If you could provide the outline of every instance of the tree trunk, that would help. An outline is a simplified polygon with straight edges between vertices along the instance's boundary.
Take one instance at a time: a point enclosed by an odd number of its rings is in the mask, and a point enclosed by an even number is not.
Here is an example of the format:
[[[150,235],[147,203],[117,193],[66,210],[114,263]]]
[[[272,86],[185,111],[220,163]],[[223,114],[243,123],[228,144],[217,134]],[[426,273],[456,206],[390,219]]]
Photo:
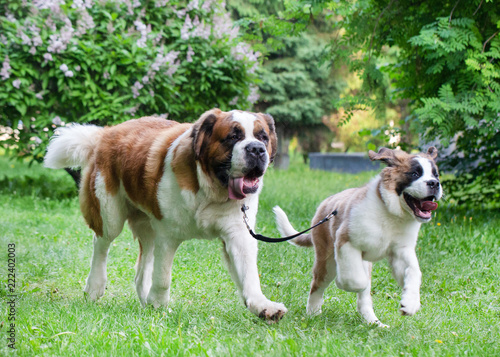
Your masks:
[[[285,131],[285,127],[277,123],[276,125],[276,129],[278,140],[277,153],[275,157],[274,164],[275,169],[281,169],[285,170],[288,169],[290,160],[288,152],[289,143],[290,139],[286,137]]]

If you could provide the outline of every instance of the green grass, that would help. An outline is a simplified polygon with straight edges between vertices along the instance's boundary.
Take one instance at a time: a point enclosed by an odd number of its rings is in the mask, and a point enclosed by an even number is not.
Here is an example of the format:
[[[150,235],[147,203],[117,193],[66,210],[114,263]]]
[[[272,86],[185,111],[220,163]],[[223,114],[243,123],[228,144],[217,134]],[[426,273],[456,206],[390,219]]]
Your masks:
[[[285,244],[260,244],[259,260],[262,288],[268,298],[285,303],[290,312],[278,323],[270,325],[251,314],[239,300],[235,287],[222,263],[220,242],[195,240],[184,243],[178,251],[174,263],[171,294],[172,300],[168,308],[156,310],[141,308],[134,289],[134,268],[138,247],[127,228],[113,243],[108,264],[108,286],[105,296],[96,303],[86,301],[82,293],[92,251],[91,234],[80,214],[77,200],[59,192],[71,187],[72,181],[66,173],[46,170],[36,165],[29,169],[25,165],[0,158],[0,177],[7,176],[0,184],[0,252],[1,300],[7,300],[7,243],[16,243],[16,293],[19,297],[16,307],[16,346],[18,356],[239,356],[244,355],[267,356],[436,356],[500,356],[500,287],[500,218],[497,212],[459,209],[442,204],[432,222],[421,229],[417,251],[423,276],[422,292],[422,309],[413,317],[404,317],[397,314],[401,291],[392,278],[386,262],[375,263],[372,288],[375,311],[380,320],[392,328],[382,329],[364,324],[356,310],[355,294],[343,292],[332,285],[327,289],[322,314],[315,317],[306,316],[305,309],[314,255],[312,250]],[[277,236],[271,208],[278,203],[289,215],[296,228],[306,229],[317,206],[325,197],[346,188],[360,185],[368,181],[373,174],[349,175],[312,171],[297,163],[288,171],[270,170],[267,175],[258,215],[257,232]],[[3,301],[0,310],[0,355],[8,355],[6,332],[8,327],[7,306]],[[34,176],[34,183],[43,181],[46,190],[22,185],[22,176]]]

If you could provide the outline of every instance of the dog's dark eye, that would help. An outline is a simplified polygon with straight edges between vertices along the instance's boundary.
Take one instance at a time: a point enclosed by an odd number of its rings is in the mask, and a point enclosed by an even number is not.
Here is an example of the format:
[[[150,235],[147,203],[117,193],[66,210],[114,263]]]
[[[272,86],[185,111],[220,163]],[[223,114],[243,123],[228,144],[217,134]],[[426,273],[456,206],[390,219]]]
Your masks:
[[[225,139],[225,141],[230,142],[235,142],[241,139],[241,134],[237,132],[235,132],[233,133],[228,135]]]
[[[263,131],[262,131],[256,135],[256,138],[261,141],[267,144],[269,140],[269,139],[268,135]]]
[[[421,176],[420,175],[418,172],[415,171],[411,173],[411,176],[416,178]]]

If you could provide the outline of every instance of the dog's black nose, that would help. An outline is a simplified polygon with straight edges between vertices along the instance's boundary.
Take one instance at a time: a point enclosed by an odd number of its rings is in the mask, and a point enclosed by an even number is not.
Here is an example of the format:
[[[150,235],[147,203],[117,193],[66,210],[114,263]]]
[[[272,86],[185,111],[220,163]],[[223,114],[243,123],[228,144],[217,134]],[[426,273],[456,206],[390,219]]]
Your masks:
[[[430,180],[426,182],[427,186],[428,186],[432,189],[436,189],[439,188],[440,184],[441,183],[437,180]]]
[[[251,142],[246,146],[246,150],[248,154],[254,157],[259,158],[265,155],[266,149],[264,145],[260,142]]]

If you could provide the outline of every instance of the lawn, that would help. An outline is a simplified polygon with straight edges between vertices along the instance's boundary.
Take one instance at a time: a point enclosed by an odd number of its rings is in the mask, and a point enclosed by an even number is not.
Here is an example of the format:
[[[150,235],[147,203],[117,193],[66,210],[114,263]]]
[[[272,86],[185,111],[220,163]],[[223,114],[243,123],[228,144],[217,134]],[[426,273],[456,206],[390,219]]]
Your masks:
[[[13,354],[7,344],[7,332],[10,327],[8,298],[7,265],[8,244],[15,244],[16,259],[15,314],[17,356],[240,356],[244,355],[267,356],[399,356],[403,355],[426,356],[500,356],[500,242],[500,216],[498,212],[459,208],[442,203],[431,223],[424,225],[421,231],[417,251],[423,276],[422,289],[422,309],[413,317],[404,317],[397,313],[401,291],[393,279],[386,261],[375,263],[372,288],[375,312],[382,322],[392,327],[384,329],[364,324],[356,310],[355,294],[341,291],[332,285],[327,289],[322,315],[307,317],[305,310],[314,255],[313,250],[295,247],[286,243],[272,244],[259,243],[259,270],[264,293],[268,298],[285,303],[290,312],[278,323],[270,325],[250,313],[239,300],[235,287],[222,263],[220,242],[195,240],[184,243],[176,254],[173,271],[170,306],[164,309],[141,309],[133,284],[138,245],[127,228],[115,241],[110,252],[108,267],[108,285],[105,296],[96,303],[86,301],[82,292],[87,274],[92,250],[91,233],[82,219],[69,175],[62,171],[48,171],[36,164],[32,167],[0,157],[0,274],[1,278],[0,355]],[[318,204],[326,197],[343,189],[364,184],[374,173],[352,175],[313,171],[296,162],[291,169],[284,171],[270,169],[265,180],[256,228],[259,233],[277,236],[271,208],[278,203],[288,214],[296,228],[306,228]]]

